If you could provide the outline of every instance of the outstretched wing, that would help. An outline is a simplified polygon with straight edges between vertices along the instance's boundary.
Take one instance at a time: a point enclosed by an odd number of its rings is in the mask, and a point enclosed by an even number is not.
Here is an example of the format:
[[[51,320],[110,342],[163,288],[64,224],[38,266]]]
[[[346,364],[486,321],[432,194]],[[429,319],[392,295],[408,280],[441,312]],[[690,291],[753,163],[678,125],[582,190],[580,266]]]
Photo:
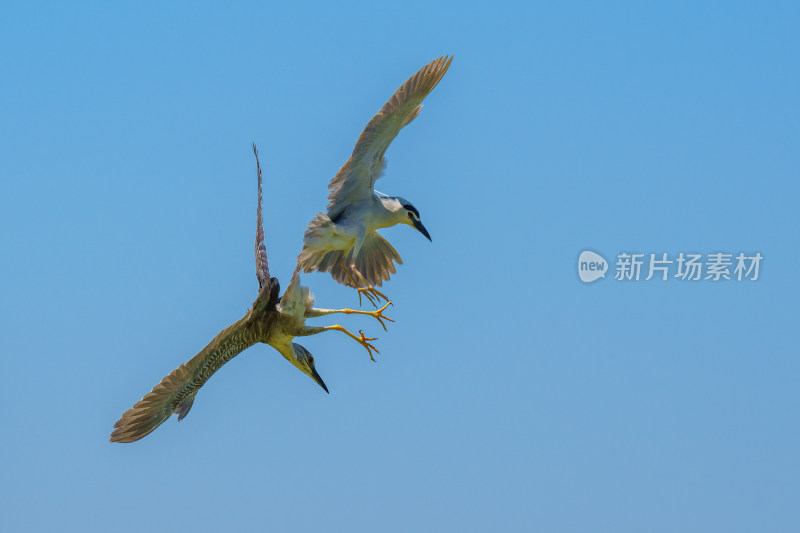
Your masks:
[[[374,183],[380,176],[385,166],[384,154],[389,145],[403,127],[416,118],[422,108],[422,102],[439,82],[447,71],[453,57],[443,56],[423,67],[402,85],[375,116],[371,119],[359,137],[351,157],[343,166],[329,184],[329,194],[328,215],[334,220],[344,209],[350,203],[364,199],[373,193]]]
[[[264,237],[262,207],[262,174],[258,157],[258,152],[255,143],[253,143],[253,150],[256,158],[257,166],[258,188],[257,226],[255,245],[256,272],[259,284],[259,292],[265,286],[270,278],[269,268],[266,249],[264,242]]]
[[[232,358],[259,340],[247,325],[251,312],[243,318],[221,332],[202,350],[186,363],[181,365],[167,376],[118,420],[110,438],[111,442],[132,442],[140,439],[149,434],[174,413],[178,415],[178,420],[182,419],[188,414],[198,390],[214,373]]]

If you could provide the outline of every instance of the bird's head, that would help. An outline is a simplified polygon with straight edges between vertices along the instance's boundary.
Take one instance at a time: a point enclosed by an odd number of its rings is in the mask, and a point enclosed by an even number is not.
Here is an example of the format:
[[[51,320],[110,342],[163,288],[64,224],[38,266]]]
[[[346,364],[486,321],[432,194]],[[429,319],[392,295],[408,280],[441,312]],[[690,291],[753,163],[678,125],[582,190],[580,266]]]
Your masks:
[[[304,347],[296,343],[291,343],[294,350],[294,358],[288,360],[296,367],[311,378],[327,392],[329,392],[324,382],[315,369],[314,358]]]
[[[387,206],[390,210],[394,212],[397,217],[398,223],[404,223],[411,226],[420,232],[430,241],[432,240],[427,230],[421,221],[419,211],[407,200],[400,197],[390,197],[389,200],[392,200],[391,206]],[[383,205],[387,205],[386,200]]]

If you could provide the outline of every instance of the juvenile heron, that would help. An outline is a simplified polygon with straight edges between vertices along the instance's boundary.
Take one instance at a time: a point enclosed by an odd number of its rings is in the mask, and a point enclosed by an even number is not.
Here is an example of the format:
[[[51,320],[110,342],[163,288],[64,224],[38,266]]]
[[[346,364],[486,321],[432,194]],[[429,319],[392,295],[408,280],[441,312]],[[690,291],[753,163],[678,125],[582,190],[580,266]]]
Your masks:
[[[421,221],[419,211],[407,200],[400,197],[375,194],[374,184],[382,175],[386,165],[385,151],[401,129],[415,119],[422,109],[422,102],[443,77],[453,58],[444,55],[423,67],[404,83],[370,121],[358,139],[350,159],[344,164],[328,185],[329,191],[327,213],[318,213],[310,222],[304,236],[304,246],[298,258],[298,267],[305,272],[319,271],[329,272],[337,282],[357,289],[373,302],[373,297],[387,297],[375,289],[396,272],[394,263],[403,264],[400,256],[391,244],[378,234],[376,230],[402,223],[410,225],[431,241],[429,233]]]
[[[342,331],[365,347],[373,360],[372,351],[379,352],[370,342],[377,339],[365,337],[361,331],[358,337],[340,325],[310,327],[305,325],[306,318],[338,313],[370,315],[377,319],[386,330],[384,320],[392,321],[381,313],[388,304],[379,310],[369,312],[346,309],[337,310],[313,308],[314,298],[309,289],[300,285],[299,271],[295,271],[288,288],[279,300],[278,295],[280,291],[278,280],[270,276],[262,226],[262,179],[257,150],[254,144],[258,173],[258,199],[255,253],[259,293],[253,304],[244,317],[222,331],[200,352],[168,375],[116,422],[110,440],[114,442],[131,442],[142,439],[175,413],[180,421],[188,414],[198,391],[212,375],[231,359],[249,347],[260,342],[269,344],[298,369],[307,375],[328,392],[327,387],[315,368],[314,357],[301,345],[293,342],[294,336],[305,336],[328,331]]]

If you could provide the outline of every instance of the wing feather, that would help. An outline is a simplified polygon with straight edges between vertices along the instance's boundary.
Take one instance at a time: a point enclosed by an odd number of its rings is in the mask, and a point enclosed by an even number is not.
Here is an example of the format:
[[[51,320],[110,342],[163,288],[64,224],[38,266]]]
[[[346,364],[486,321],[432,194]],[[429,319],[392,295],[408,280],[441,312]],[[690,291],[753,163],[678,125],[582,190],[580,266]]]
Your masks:
[[[249,332],[247,326],[250,312],[246,316],[221,332],[204,348],[196,355],[169,374],[116,422],[110,438],[110,442],[133,442],[146,436],[166,420],[174,413],[179,415],[179,420],[183,419],[189,412],[197,392],[209,378],[227,362],[247,348],[257,342],[256,336]]]
[[[255,255],[257,275],[260,290],[265,286],[270,278],[269,265],[264,240],[262,205],[262,174],[258,157],[258,151],[254,142],[253,149],[256,158],[257,166],[258,188],[257,223],[257,229],[255,243]]]
[[[348,204],[368,197],[372,194],[375,181],[381,176],[385,163],[384,155],[387,148],[402,128],[416,118],[421,110],[423,100],[440,81],[448,69],[452,60],[452,56],[442,56],[423,67],[404,83],[369,122],[358,139],[351,157],[342,167],[329,184],[329,194],[328,215],[334,220]]]

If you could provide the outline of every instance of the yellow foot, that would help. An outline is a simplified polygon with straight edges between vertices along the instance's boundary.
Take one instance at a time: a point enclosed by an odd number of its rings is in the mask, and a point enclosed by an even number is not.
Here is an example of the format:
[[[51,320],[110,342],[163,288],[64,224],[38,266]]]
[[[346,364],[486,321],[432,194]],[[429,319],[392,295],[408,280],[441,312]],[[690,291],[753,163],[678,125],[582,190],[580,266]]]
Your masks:
[[[387,320],[394,323],[394,320],[384,315],[383,312],[389,305],[393,305],[391,301],[388,301],[382,308],[371,311],[366,311],[347,309],[342,309],[340,312],[347,314],[357,314],[368,315],[373,317],[379,321],[385,331],[387,331],[387,328],[383,320]]]
[[[359,330],[359,336],[355,335],[342,326],[337,324],[338,325],[328,326],[322,329],[329,330],[334,330],[339,331],[344,333],[366,348],[368,352],[372,361],[376,361],[375,360],[372,354],[372,349],[376,353],[380,353],[380,351],[367,341],[373,341],[378,339],[376,338],[368,338],[364,336],[363,331]]]
[[[363,331],[359,330],[360,338],[353,337],[354,339],[367,349],[371,359],[374,363],[375,359],[372,354],[371,350],[375,350],[375,353],[380,353],[375,347],[367,341],[377,340],[377,338],[368,338],[364,336]]]
[[[359,307],[361,304],[361,298],[362,292],[374,307],[378,308],[376,301],[380,301],[380,298],[382,298],[388,302],[390,301],[387,296],[379,291],[373,286],[369,286],[365,288],[357,288],[359,299]]]
[[[383,311],[390,305],[392,305],[391,301],[387,299],[387,303],[381,308],[374,311],[368,313],[379,321],[385,331],[387,331],[386,325],[383,321],[384,319],[394,323],[394,320],[383,315]]]

